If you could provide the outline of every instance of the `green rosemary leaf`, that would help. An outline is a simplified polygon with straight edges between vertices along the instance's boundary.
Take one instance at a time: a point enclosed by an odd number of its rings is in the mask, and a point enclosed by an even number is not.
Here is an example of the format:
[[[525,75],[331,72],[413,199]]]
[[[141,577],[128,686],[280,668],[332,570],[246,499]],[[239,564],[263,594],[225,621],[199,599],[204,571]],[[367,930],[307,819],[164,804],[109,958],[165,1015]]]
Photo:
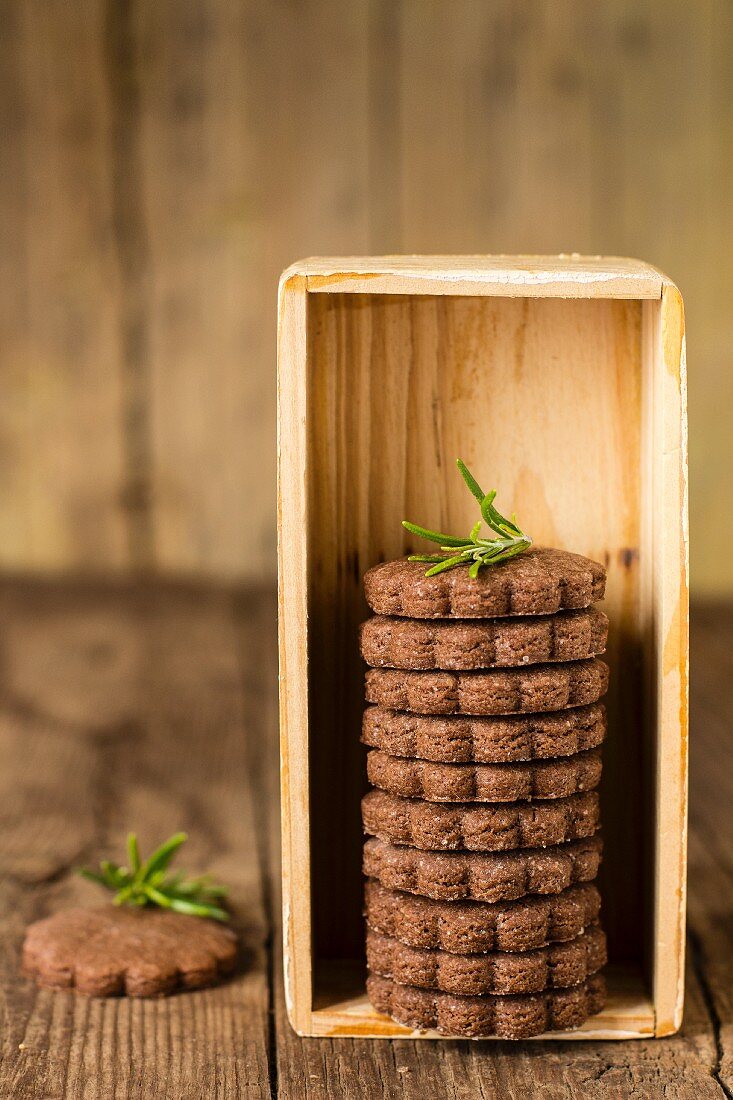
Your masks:
[[[229,919],[229,914],[224,910],[219,907],[202,903],[196,903],[179,899],[170,899],[170,908],[175,911],[183,914],[213,919],[219,921],[224,922]]]
[[[127,841],[128,858],[130,863],[131,872],[135,875],[141,869],[141,863],[137,835],[134,833],[129,833]]]
[[[228,896],[228,888],[210,882],[208,876],[187,882],[181,881],[177,882],[170,880],[165,884],[165,891],[170,897],[177,896],[184,898],[199,895],[208,898],[222,898]]]
[[[458,468],[467,486],[481,506],[484,495],[483,491],[463,461],[459,458],[457,461]]]
[[[101,871],[109,886],[113,888],[119,888],[129,883],[131,877],[126,870],[107,860],[103,860],[100,864]]]
[[[134,889],[132,885],[129,885],[118,892],[114,897],[113,901],[116,906],[120,906],[129,902],[132,898]]]
[[[509,548],[505,553],[505,559],[513,558],[528,549],[531,544],[531,540],[524,538],[520,539],[516,546]]]
[[[516,540],[502,540],[498,539],[493,541],[493,543],[488,546],[484,552],[484,556],[492,559],[502,554],[513,546]]]
[[[465,555],[462,554],[447,558],[426,571],[425,576],[428,577],[436,575],[453,567],[467,560]]]
[[[148,899],[160,907],[165,908],[171,908],[172,904],[171,900],[166,894],[152,886],[150,883],[143,883],[141,889]]]
[[[462,538],[457,539],[445,534],[424,528],[403,519],[402,526],[410,532],[429,541],[450,546],[462,545],[466,540]]]
[[[229,889],[227,886],[210,884],[205,887],[202,892],[208,898],[218,898],[222,899],[228,897],[229,893]]]
[[[496,490],[492,490],[483,497],[480,505],[482,515],[485,521],[491,529],[496,531],[497,529],[494,524],[492,513],[492,504],[497,492]],[[497,533],[501,533],[499,530]]]
[[[485,549],[494,551],[495,550],[513,546],[517,542],[516,537],[512,536],[502,536],[491,539],[485,539],[477,540],[477,545]]]
[[[115,892],[114,904],[142,907],[150,904],[198,916],[209,917],[222,921],[229,920],[228,912],[215,903],[226,896],[227,888],[214,882],[208,874],[186,879],[181,871],[167,875],[167,867],[180,846],[186,839],[186,833],[177,833],[162,844],[145,862],[141,861],[138,843],[135,834],[128,835],[128,854],[132,872],[109,861],[101,861],[99,872],[80,868],[79,873],[88,879]]]
[[[173,835],[156,850],[143,865],[141,869],[141,877],[143,881],[147,881],[151,875],[167,867],[177,850],[187,839],[187,833],[180,832]]]
[[[489,512],[491,516],[493,529],[511,536],[521,536],[522,532],[515,523],[511,522],[501,515],[493,505],[493,496],[489,506]]]
[[[406,521],[402,521],[405,528],[413,534],[440,545],[441,554],[421,555],[410,555],[408,560],[424,562],[432,566],[424,573],[427,578],[461,565],[467,565],[471,579],[476,579],[481,568],[500,563],[514,557],[528,549],[532,544],[532,539],[521,530],[513,512],[511,521],[502,515],[494,505],[496,489],[485,494],[463,461],[457,458],[457,465],[463,479],[472,494],[479,503],[483,520],[498,538],[480,538],[481,520],[474,524],[467,539],[445,535]]]

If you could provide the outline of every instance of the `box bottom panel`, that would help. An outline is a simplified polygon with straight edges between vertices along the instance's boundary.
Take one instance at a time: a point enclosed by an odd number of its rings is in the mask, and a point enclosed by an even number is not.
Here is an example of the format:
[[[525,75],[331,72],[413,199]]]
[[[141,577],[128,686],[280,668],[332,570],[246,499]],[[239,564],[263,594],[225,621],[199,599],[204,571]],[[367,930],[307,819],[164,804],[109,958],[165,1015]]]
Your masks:
[[[310,1030],[300,1033],[313,1036],[334,1037],[436,1039],[450,1038],[432,1030],[411,1030],[375,1012],[365,996],[363,968],[355,963],[322,963],[318,968],[318,982]],[[546,1033],[535,1038],[545,1040],[618,1040],[653,1037],[655,1030],[655,1013],[640,971],[614,966],[605,970],[608,990],[607,1004],[603,1011],[590,1019],[580,1028],[572,1031]]]

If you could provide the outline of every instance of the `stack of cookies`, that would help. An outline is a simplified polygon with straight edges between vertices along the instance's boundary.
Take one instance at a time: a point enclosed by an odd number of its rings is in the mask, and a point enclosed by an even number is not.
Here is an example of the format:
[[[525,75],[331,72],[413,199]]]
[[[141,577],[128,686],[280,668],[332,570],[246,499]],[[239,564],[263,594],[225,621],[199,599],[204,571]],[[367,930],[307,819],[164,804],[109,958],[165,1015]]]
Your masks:
[[[598,787],[607,716],[600,700],[608,687],[608,667],[597,656],[605,651],[608,620],[592,603],[605,595],[605,570],[597,563],[562,550],[533,548],[517,557],[481,571],[475,580],[461,567],[426,578],[424,564],[401,559],[374,567],[364,577],[366,599],[374,614],[361,628],[361,652],[368,666],[362,740],[369,748],[367,767],[371,788],[362,802],[365,846],[368,994],[375,1009],[410,1027],[455,1035],[518,1038],[577,1027],[604,1005],[606,944],[599,922],[600,898],[594,883],[601,859]]]

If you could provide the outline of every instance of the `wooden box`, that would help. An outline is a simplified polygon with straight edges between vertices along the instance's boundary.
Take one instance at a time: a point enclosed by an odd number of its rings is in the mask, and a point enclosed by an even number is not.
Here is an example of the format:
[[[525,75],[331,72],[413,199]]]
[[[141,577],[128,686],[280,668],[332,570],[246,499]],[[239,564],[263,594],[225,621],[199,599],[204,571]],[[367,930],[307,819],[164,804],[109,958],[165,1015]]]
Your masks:
[[[360,581],[365,568],[414,546],[399,522],[408,517],[444,530],[469,530],[475,506],[455,471],[455,457],[463,457],[483,485],[499,488],[499,507],[515,511],[536,542],[577,550],[607,564],[611,681],[602,799],[605,851],[601,885],[611,956],[608,1007],[567,1039],[664,1036],[680,1027],[683,999],[687,770],[687,609],[685,359],[682,299],[676,287],[658,270],[639,261],[575,256],[550,257],[412,257],[311,259],[289,268],[281,279],[279,306],[279,477],[282,818],[285,988],[291,1023],[301,1035],[381,1037],[422,1036],[375,1013],[364,994],[360,798],[366,786],[364,750],[359,741],[364,682],[356,629],[367,613]]]

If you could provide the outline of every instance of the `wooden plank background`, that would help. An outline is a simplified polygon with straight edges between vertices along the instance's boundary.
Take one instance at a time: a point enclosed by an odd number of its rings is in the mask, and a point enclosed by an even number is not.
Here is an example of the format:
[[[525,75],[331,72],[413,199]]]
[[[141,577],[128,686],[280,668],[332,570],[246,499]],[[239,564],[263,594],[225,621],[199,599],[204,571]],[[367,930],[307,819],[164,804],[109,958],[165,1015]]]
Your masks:
[[[13,571],[157,572],[233,579],[274,575],[275,291],[278,271],[302,254],[373,252],[603,252],[639,256],[658,264],[679,283],[686,298],[691,375],[693,585],[698,593],[733,592],[733,567],[718,546],[733,539],[733,510],[723,507],[732,460],[728,416],[733,394],[733,12],[728,0],[612,0],[604,4],[567,0],[213,0],[4,0],[0,31],[0,568]]]

